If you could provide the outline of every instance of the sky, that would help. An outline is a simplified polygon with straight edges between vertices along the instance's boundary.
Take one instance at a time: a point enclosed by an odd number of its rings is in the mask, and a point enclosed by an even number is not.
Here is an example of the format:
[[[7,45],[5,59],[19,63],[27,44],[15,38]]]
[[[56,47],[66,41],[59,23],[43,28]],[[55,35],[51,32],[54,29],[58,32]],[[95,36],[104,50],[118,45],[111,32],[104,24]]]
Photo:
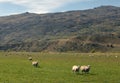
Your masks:
[[[92,8],[101,6],[110,5],[120,7],[120,0],[0,0],[0,16],[6,16],[10,15],[23,13],[25,12],[36,13],[40,14],[47,13],[64,12],[66,11],[79,10],[92,9]]]

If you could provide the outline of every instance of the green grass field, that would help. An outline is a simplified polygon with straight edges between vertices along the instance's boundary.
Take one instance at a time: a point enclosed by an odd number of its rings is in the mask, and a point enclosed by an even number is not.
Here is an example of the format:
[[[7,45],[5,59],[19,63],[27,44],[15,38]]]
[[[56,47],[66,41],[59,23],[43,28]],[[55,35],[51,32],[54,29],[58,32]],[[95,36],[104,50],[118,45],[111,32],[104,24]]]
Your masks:
[[[30,52],[32,53],[22,52],[1,52],[0,55],[0,83],[120,83],[120,53],[92,53],[94,54],[86,53],[36,53]],[[81,72],[77,74],[72,72],[71,70],[73,65],[91,65],[91,69],[89,73],[90,74],[82,74]],[[39,62],[39,66],[40,67],[36,68],[31,65],[31,61],[28,60],[28,56],[32,56],[33,58],[33,60],[37,60]],[[88,56],[90,55],[95,55],[93,56]],[[118,56],[117,58],[114,56]]]

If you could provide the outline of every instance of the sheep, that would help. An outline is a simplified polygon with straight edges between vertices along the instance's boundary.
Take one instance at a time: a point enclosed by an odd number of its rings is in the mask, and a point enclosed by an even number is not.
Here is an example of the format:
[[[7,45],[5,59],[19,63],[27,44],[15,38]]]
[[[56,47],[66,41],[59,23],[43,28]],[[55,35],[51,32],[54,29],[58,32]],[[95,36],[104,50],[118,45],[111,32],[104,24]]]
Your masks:
[[[117,56],[116,54],[115,58],[119,57]]]
[[[89,73],[90,69],[90,65],[85,66],[84,64],[84,66],[80,66],[81,73],[82,72]]]
[[[72,71],[75,72],[79,72],[80,66],[75,65],[72,67]]]
[[[38,67],[38,61],[33,61],[32,64],[34,67]]]
[[[32,57],[30,57],[27,59],[31,61],[32,59]]]
[[[94,55],[89,55],[90,57],[94,57]]]

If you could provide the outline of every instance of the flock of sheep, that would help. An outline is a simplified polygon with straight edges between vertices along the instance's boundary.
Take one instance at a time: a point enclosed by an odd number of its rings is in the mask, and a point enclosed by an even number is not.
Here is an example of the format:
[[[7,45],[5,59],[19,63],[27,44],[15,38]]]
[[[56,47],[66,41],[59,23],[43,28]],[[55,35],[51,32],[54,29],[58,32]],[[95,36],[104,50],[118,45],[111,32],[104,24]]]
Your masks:
[[[30,59],[28,60],[32,61],[32,63],[32,64],[34,67],[38,67],[38,61],[33,61],[32,60],[32,57],[27,58]]]
[[[72,71],[75,72],[79,72],[80,69],[82,73],[84,72],[85,73],[89,73],[90,69],[90,65],[85,65],[81,66],[77,65],[79,66],[75,65],[72,67]]]
[[[90,69],[90,65],[85,65],[81,66],[77,65],[75,65],[72,67],[72,71],[75,72],[79,72],[81,69],[82,74],[84,72],[85,73],[89,73]],[[30,59],[28,60],[32,61],[32,63],[32,64],[34,67],[38,67],[38,61],[33,61],[32,60],[32,57],[27,58]]]

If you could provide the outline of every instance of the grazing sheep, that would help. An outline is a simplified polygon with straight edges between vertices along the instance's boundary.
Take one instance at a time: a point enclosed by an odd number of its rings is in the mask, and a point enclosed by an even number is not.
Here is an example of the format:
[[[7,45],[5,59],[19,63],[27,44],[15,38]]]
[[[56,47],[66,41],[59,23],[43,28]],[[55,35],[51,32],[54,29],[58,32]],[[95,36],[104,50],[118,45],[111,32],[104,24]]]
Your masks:
[[[90,69],[90,65],[84,66],[86,65],[82,66],[81,65],[80,69],[82,72],[89,73]]]
[[[93,57],[95,55],[90,55],[88,56]]]
[[[80,66],[75,65],[72,67],[72,71],[75,72],[79,72]]]
[[[117,58],[119,56],[114,56]]]
[[[27,59],[31,61],[32,59],[32,57],[30,57]]]
[[[38,61],[33,61],[32,64],[33,66],[38,67]]]

